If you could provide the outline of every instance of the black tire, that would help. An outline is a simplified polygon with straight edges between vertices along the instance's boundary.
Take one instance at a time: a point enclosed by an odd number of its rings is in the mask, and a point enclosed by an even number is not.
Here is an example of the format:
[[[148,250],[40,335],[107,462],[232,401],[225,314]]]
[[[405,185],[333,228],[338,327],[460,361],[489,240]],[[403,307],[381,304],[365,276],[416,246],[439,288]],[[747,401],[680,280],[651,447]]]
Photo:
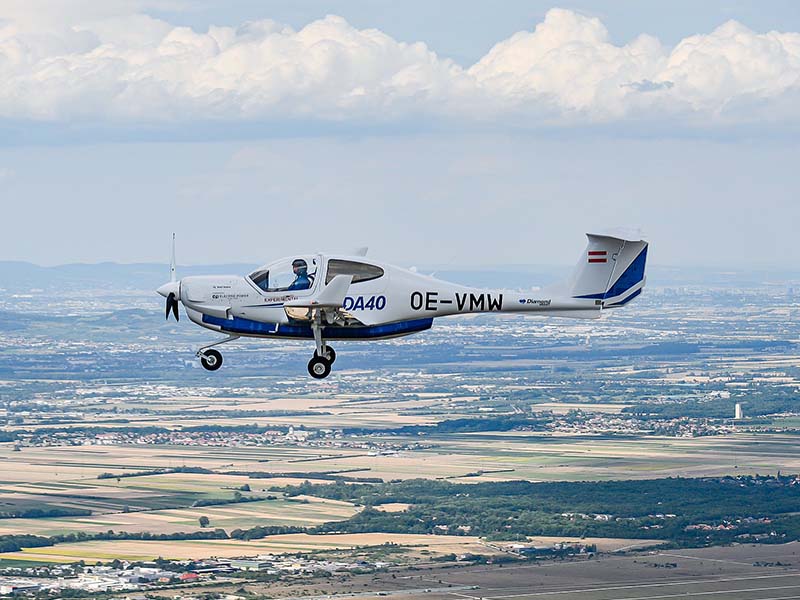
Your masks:
[[[222,366],[223,360],[221,353],[213,348],[202,353],[200,357],[201,363],[206,370],[215,371]]]
[[[331,373],[331,363],[321,357],[315,356],[308,362],[308,371],[311,376],[317,379],[324,379]]]
[[[326,360],[332,365],[336,359],[336,354],[334,350],[331,346],[326,346],[327,356],[323,357]],[[320,357],[316,349],[314,353],[314,357]]]

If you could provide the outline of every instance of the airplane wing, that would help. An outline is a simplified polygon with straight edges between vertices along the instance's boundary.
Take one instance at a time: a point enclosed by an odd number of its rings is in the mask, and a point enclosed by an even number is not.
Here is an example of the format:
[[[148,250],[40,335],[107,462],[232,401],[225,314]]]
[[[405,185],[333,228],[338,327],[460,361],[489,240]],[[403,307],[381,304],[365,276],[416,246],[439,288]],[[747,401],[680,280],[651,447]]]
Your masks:
[[[311,309],[331,309],[335,310],[341,308],[353,278],[352,275],[337,275],[316,294],[309,297],[286,302],[284,306],[287,316],[294,319],[308,320],[311,315]]]

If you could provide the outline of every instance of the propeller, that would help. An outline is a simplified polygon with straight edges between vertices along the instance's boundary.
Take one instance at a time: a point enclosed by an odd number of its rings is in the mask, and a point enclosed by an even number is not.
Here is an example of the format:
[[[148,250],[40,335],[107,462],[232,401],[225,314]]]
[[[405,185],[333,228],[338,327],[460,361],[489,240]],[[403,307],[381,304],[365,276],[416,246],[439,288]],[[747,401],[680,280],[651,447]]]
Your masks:
[[[169,320],[170,310],[175,318],[176,322],[180,321],[179,320],[178,302],[176,296],[174,292],[170,292],[166,299],[166,310],[165,312],[166,320]]]
[[[165,315],[167,321],[171,311],[174,316],[176,321],[179,321],[179,315],[178,304],[180,293],[180,283],[176,277],[175,244],[175,235],[173,232],[170,266],[170,282],[165,284],[158,288],[157,292],[166,298],[166,302]]]

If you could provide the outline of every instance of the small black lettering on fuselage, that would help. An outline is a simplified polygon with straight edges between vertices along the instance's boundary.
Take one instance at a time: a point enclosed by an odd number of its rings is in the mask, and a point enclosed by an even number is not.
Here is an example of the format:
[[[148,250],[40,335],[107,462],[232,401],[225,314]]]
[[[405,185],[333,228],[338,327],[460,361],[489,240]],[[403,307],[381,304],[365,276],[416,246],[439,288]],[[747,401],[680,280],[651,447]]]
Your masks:
[[[450,305],[455,302],[458,311],[498,311],[502,310],[503,300],[503,294],[494,295],[490,293],[455,293],[455,300],[446,298],[439,298],[439,292],[433,291],[422,292],[418,291],[413,291],[410,297],[410,305],[413,310],[438,311],[439,305]]]

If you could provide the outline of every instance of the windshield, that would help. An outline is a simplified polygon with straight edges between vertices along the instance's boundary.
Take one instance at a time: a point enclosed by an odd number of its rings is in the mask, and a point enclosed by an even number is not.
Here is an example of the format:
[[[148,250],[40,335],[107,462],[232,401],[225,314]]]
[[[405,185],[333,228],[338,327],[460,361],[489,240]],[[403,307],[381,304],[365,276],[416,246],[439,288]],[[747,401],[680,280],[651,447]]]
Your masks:
[[[254,284],[262,290],[266,292],[297,291],[310,289],[313,285],[318,263],[314,257],[302,256],[282,259],[252,273],[249,277]]]

